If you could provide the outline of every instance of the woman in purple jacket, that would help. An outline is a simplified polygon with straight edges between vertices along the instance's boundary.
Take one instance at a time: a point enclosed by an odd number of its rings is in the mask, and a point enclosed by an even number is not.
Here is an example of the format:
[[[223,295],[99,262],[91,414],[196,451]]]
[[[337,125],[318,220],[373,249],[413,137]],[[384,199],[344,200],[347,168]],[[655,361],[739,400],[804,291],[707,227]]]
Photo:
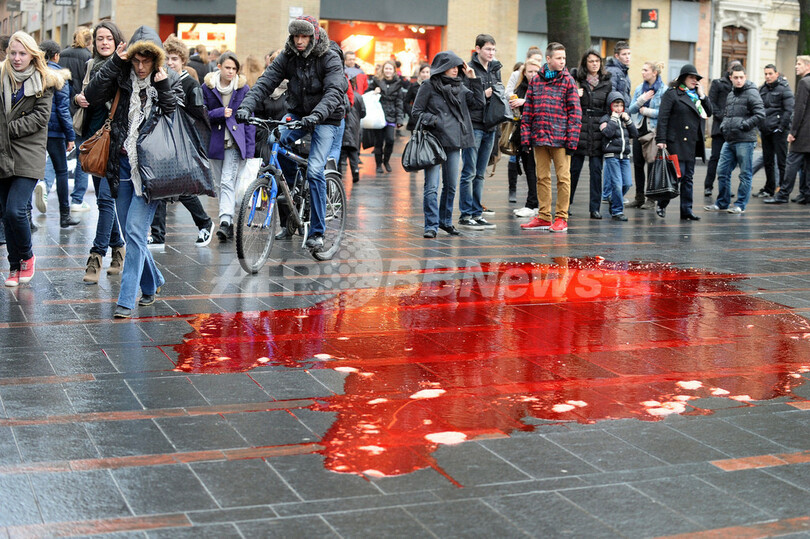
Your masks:
[[[241,103],[249,89],[244,75],[239,74],[240,64],[235,54],[226,51],[218,59],[218,70],[205,76],[202,89],[212,128],[208,154],[215,179],[219,178],[219,215],[220,225],[216,234],[221,243],[233,238],[233,217],[235,206],[235,191],[239,173],[243,167],[246,159],[253,157],[255,149],[255,126],[237,123],[234,113]]]

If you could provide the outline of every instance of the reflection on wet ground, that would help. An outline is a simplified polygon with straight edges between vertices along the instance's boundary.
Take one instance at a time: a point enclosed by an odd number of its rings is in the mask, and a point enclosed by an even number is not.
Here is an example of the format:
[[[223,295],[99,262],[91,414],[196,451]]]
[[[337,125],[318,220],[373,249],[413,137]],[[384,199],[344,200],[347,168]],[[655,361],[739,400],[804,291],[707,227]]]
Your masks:
[[[732,406],[755,406],[757,401],[792,397],[791,389],[805,382],[801,373],[810,372],[810,323],[781,305],[747,295],[733,285],[742,277],[657,264],[616,262],[594,259],[556,259],[554,264],[492,263],[469,268],[450,268],[403,273],[401,286],[339,293],[311,308],[256,312],[202,314],[190,320],[193,329],[175,349],[179,358],[176,370],[192,373],[242,372],[264,365],[333,370],[345,374],[343,394],[316,399],[315,411],[336,412],[336,419],[321,441],[328,470],[377,476],[398,475],[429,467],[438,468],[430,455],[439,445],[533,429],[544,421],[574,421],[582,423],[621,418],[654,421],[671,414],[700,415],[712,413],[699,405],[706,399],[725,399]]]

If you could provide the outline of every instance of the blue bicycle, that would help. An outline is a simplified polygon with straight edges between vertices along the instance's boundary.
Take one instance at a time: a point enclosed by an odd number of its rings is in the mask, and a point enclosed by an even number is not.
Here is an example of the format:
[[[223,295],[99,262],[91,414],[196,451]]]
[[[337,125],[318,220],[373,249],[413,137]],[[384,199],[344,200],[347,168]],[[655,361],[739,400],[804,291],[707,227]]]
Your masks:
[[[310,218],[310,188],[307,179],[307,159],[296,154],[290,149],[280,144],[280,127],[285,126],[291,129],[300,129],[299,121],[292,122],[249,118],[248,123],[267,128],[271,134],[268,142],[272,147],[269,161],[263,164],[256,179],[248,186],[240,204],[235,233],[237,254],[241,266],[248,273],[257,274],[269,257],[279,226],[279,202],[283,203],[287,231],[292,235],[297,234],[303,235],[302,248],[308,235]],[[326,201],[324,243],[322,248],[310,250],[311,255],[318,261],[330,260],[339,249],[344,234],[346,214],[346,197],[340,173],[336,170],[327,169],[325,173],[326,185]],[[279,154],[297,163],[296,176],[291,188],[287,182],[278,161]]]

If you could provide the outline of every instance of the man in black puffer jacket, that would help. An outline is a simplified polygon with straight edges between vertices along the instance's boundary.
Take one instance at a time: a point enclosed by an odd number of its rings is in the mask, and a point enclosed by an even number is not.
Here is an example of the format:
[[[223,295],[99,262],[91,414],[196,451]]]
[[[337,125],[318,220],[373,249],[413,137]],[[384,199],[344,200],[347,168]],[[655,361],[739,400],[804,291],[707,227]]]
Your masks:
[[[732,89],[732,84],[730,79],[731,69],[736,65],[742,65],[737,60],[728,63],[725,74],[721,77],[712,81],[709,93],[709,99],[715,106],[713,110],[711,132],[712,143],[711,148],[711,155],[708,162],[707,173],[704,183],[704,196],[711,197],[716,176],[717,168],[723,143],[725,142],[720,127],[722,122],[725,109],[726,98]]]
[[[613,90],[622,93],[626,103],[631,103],[632,88],[630,79],[628,74],[631,57],[631,52],[629,44],[624,41],[620,41],[615,44],[613,57],[608,59],[605,64],[605,70],[611,74],[611,82]]]
[[[752,196],[758,197],[773,196],[778,182],[774,174],[774,156],[778,165],[779,179],[785,175],[787,150],[787,135],[789,131],[794,107],[794,95],[788,84],[787,80],[776,71],[775,65],[769,63],[764,69],[765,83],[758,89],[765,108],[765,119],[760,128],[763,148],[763,162],[766,174],[766,184],[760,191]]]
[[[746,74],[742,64],[732,67],[731,78],[733,88],[726,98],[724,118],[720,128],[725,140],[721,153],[717,173],[719,188],[719,195],[715,204],[705,208],[709,211],[726,211],[733,214],[740,214],[744,212],[750,196],[752,172],[753,151],[757,141],[757,128],[765,117],[765,109],[757,88],[752,82],[746,80]],[[731,173],[738,163],[740,167],[740,183],[735,204],[730,207],[730,195]]]
[[[281,144],[288,145],[301,138],[309,131],[313,132],[308,160],[307,175],[311,191],[311,226],[306,245],[309,249],[316,250],[322,248],[326,209],[326,183],[324,171],[328,155],[335,139],[340,136],[340,127],[346,113],[346,93],[348,82],[344,74],[343,62],[339,54],[330,47],[330,41],[326,32],[313,17],[304,15],[290,22],[289,29],[290,35],[283,50],[259,78],[236,112],[238,121],[246,121],[261,102],[275,90],[284,79],[288,79],[287,104],[292,119],[301,121],[303,129],[281,131]],[[281,156],[279,160],[288,182],[295,182],[295,163]]]

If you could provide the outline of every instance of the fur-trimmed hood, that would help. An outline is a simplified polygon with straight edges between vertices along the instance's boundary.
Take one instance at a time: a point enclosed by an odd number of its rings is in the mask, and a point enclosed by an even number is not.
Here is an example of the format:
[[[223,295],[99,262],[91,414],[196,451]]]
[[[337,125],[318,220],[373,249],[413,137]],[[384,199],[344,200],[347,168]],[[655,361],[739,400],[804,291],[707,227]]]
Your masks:
[[[208,88],[213,90],[215,86],[215,79],[217,72],[212,72],[207,74],[204,78],[204,83]],[[236,90],[239,90],[247,84],[247,80],[246,76],[242,74],[238,74],[237,77]]]
[[[147,26],[140,26],[134,33],[130,40],[127,49],[128,58],[132,58],[136,54],[155,56],[155,61],[153,67],[153,72],[157,72],[159,68],[165,66],[166,62],[166,55],[159,36],[155,30]]]
[[[297,55],[306,58],[310,56],[319,57],[323,55],[329,50],[330,42],[328,35],[325,29],[319,27],[319,40],[311,39],[309,45],[304,51],[300,52],[296,49],[294,42],[294,36],[290,35],[285,44],[285,51],[290,55]]]

